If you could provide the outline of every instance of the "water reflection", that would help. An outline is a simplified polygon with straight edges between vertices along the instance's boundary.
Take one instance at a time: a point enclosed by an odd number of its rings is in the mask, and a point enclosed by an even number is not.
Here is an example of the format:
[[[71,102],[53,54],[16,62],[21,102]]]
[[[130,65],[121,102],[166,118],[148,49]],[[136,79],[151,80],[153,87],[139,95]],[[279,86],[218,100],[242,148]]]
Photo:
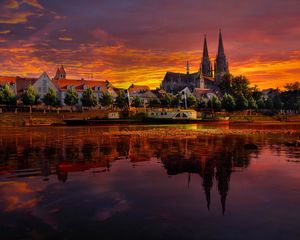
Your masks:
[[[208,210],[210,209],[211,199],[211,190],[215,183],[218,189],[223,215],[225,212],[226,200],[230,186],[230,180],[232,172],[241,170],[248,167],[251,157],[255,157],[259,154],[259,150],[253,151],[246,150],[242,147],[252,139],[237,137],[201,137],[195,138],[185,137],[176,139],[164,138],[158,138],[131,136],[123,136],[119,137],[111,136],[96,136],[92,133],[87,135],[84,131],[77,134],[68,135],[66,130],[61,131],[57,129],[54,134],[45,133],[44,135],[39,131],[32,131],[25,135],[14,135],[13,138],[6,135],[1,136],[2,147],[0,152],[1,170],[2,179],[42,176],[44,181],[48,181],[50,175],[57,174],[57,179],[62,182],[67,182],[70,178],[70,173],[75,172],[91,171],[96,174],[110,171],[116,161],[126,160],[130,162],[133,168],[139,167],[140,162],[149,162],[153,161],[160,162],[169,176],[176,175],[187,174],[187,188],[193,175],[198,175],[202,180],[203,193],[205,194]]]
[[[256,229],[258,225],[266,238],[277,238],[272,229],[279,229],[275,219],[280,219],[280,228],[289,239],[299,235],[297,225],[299,217],[300,186],[299,181],[299,148],[285,146],[283,136],[207,136],[155,137],[102,135],[116,129],[110,128],[52,128],[10,129],[0,132],[0,219],[3,224],[0,228],[0,239],[52,239],[56,238],[75,239],[86,238],[86,233],[102,235],[104,239],[163,239],[199,239],[199,233],[212,239],[242,239],[246,237],[257,240],[260,236],[250,229]],[[258,150],[246,150],[243,145],[254,141],[258,146]]]

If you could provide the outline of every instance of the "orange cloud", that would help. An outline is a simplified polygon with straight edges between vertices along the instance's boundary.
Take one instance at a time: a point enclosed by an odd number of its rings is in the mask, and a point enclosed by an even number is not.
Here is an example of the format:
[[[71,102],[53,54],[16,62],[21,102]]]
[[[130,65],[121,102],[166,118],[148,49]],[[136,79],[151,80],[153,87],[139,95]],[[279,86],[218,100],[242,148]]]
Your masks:
[[[26,3],[26,4],[39,9],[44,9],[44,7],[36,0],[24,0],[21,2],[25,3]]]
[[[0,34],[4,34],[2,35],[8,34],[12,31],[10,30],[3,30],[5,31],[0,31]]]
[[[71,41],[74,40],[70,37],[59,37],[58,39],[61,41]]]
[[[1,182],[0,185],[1,200],[0,201],[4,211],[10,212],[18,209],[25,208],[30,208],[34,207],[38,203],[38,199],[32,196],[33,191],[30,188],[27,183],[23,182],[18,182],[12,181],[10,182]]]
[[[29,12],[22,12],[20,13],[2,14],[0,17],[0,24],[15,24],[26,23],[28,21],[28,17],[34,15],[33,13]]]

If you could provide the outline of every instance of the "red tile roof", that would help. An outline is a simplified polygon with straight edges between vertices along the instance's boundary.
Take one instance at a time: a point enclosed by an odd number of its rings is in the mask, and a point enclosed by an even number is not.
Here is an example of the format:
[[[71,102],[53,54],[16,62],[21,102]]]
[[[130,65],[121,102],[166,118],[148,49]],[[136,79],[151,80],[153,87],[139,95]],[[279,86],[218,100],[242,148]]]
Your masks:
[[[0,85],[2,85],[2,86],[6,84],[12,84],[16,83],[16,77],[10,77],[4,76],[0,76]]]
[[[143,91],[147,91],[151,89],[147,86],[137,85],[132,84],[128,89],[128,90],[130,94],[135,93],[141,92]]]
[[[53,83],[61,90],[67,90],[67,87],[70,86],[74,87],[76,90],[80,92],[85,90],[84,86],[91,88],[95,91],[99,91],[100,93],[100,90],[95,90],[96,87],[101,87],[101,91],[107,91],[107,86],[105,81],[92,80],[88,80],[80,79],[82,80],[66,79],[60,79],[58,80],[53,80]]]

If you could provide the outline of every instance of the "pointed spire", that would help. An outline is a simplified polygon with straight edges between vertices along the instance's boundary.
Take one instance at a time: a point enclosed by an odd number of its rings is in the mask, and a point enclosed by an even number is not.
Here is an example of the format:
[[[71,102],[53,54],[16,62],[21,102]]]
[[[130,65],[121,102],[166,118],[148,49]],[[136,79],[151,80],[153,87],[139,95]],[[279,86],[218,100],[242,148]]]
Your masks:
[[[187,61],[186,69],[187,73],[188,76],[189,74],[189,61]]]
[[[204,36],[204,44],[203,51],[203,55],[202,59],[207,58],[209,58],[208,50],[206,38],[206,33]]]
[[[220,28],[219,30],[219,39],[218,52],[218,56],[220,56],[225,55],[224,46],[223,47],[222,33]]]

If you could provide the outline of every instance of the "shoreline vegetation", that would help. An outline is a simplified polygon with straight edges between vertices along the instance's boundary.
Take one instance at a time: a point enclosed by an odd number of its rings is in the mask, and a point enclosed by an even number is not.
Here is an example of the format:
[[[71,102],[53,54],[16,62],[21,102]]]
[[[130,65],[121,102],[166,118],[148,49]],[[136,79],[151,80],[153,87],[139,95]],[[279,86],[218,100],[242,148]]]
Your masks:
[[[91,110],[79,112],[61,111],[52,110],[54,111],[34,112],[4,112],[0,113],[0,126],[33,126],[60,125],[64,124],[64,119],[107,119],[108,114],[112,110]],[[276,125],[297,124],[300,126],[300,115],[288,115],[279,113],[274,115],[268,115],[256,112],[244,111],[246,112],[237,112],[233,113],[219,112],[214,113],[215,117],[229,117],[228,123],[231,124],[264,124],[264,123]],[[117,124],[118,120],[119,120],[121,124],[123,119],[135,120],[141,119],[145,115],[146,111],[137,110],[137,111],[130,111],[127,117],[122,117],[114,122]],[[215,122],[213,121],[207,123],[212,124]]]

